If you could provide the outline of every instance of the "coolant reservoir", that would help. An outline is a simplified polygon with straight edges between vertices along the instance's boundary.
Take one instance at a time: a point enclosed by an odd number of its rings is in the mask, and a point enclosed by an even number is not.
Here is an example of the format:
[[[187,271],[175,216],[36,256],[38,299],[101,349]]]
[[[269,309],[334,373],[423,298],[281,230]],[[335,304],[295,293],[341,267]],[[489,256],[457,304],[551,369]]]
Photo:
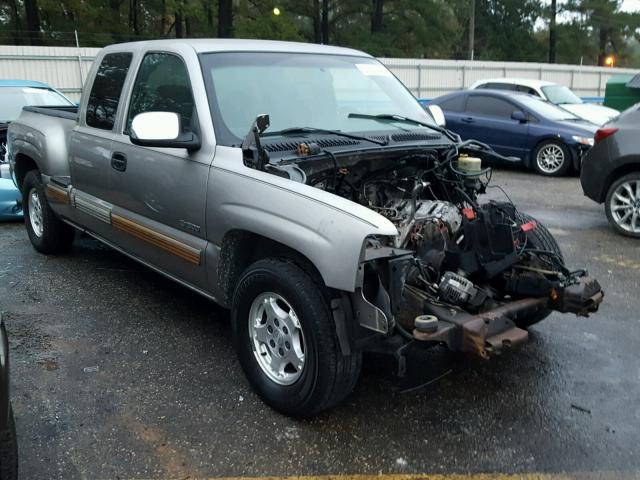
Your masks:
[[[472,157],[465,154],[461,154],[458,158],[458,170],[466,174],[471,175],[478,175],[482,170],[481,158],[476,157]]]

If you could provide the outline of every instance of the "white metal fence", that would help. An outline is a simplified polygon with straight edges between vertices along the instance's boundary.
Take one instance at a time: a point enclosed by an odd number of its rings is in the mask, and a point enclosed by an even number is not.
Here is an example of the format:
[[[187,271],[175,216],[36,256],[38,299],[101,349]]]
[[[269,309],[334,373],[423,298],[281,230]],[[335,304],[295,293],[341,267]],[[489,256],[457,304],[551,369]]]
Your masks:
[[[547,80],[567,85],[582,97],[603,97],[606,81],[615,73],[639,73],[636,70],[585,66],[532,63],[436,60],[383,58],[381,59],[418,98],[433,98],[452,91],[468,87],[476,80],[499,77],[521,77]],[[94,48],[12,46],[0,46],[0,79],[24,79],[42,81],[59,89],[74,100],[78,100],[81,92],[82,84],[99,49]]]
[[[0,45],[0,79],[16,79],[40,81],[48,84],[58,89],[64,93],[71,99],[75,101],[79,100],[82,86],[99,48],[53,47],[7,46]]]
[[[436,60],[382,58],[381,61],[419,98],[431,98],[471,86],[475,81],[490,78],[510,77],[540,79],[566,85],[582,97],[603,97],[607,80],[614,74],[627,73],[638,73],[639,70],[601,67],[536,63]]]

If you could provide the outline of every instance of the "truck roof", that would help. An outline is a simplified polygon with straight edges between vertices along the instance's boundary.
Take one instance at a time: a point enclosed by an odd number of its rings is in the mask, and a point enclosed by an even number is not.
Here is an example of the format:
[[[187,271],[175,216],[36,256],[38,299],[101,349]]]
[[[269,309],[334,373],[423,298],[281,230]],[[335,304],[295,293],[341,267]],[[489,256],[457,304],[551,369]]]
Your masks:
[[[120,51],[124,49],[136,51],[160,48],[167,44],[172,45],[181,44],[190,46],[198,53],[233,51],[239,51],[303,53],[312,53],[342,55],[372,57],[361,51],[347,48],[309,43],[262,40],[236,39],[164,39],[160,40],[143,41],[117,44],[106,47],[104,51]]]

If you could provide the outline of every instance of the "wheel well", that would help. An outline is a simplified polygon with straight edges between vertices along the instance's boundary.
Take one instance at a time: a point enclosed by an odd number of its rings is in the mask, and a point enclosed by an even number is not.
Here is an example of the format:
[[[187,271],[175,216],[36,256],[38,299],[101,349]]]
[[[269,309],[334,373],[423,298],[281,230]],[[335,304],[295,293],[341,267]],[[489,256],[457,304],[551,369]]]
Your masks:
[[[23,154],[18,154],[15,159],[14,173],[19,190],[22,190],[22,186],[25,178],[28,172],[35,169],[36,171],[38,168],[36,162],[28,156]]]
[[[606,200],[607,193],[612,184],[618,179],[627,174],[635,172],[640,172],[640,163],[636,162],[637,163],[628,163],[619,167],[614,170],[608,175],[601,193],[600,203]]]
[[[237,282],[243,271],[250,265],[256,261],[264,258],[275,257],[285,258],[293,262],[307,273],[320,287],[325,285],[320,273],[312,262],[304,255],[290,247],[266,237],[244,230],[232,230],[226,234],[222,242],[218,272],[218,280],[224,296],[225,305],[231,305],[233,293]]]

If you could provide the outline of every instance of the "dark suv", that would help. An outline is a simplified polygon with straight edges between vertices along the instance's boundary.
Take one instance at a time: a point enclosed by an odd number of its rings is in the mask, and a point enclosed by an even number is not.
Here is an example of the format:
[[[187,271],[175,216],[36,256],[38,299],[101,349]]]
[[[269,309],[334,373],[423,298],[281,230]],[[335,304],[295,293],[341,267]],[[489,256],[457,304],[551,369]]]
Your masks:
[[[618,117],[598,130],[594,138],[595,144],[584,158],[581,173],[581,183],[585,195],[599,203],[604,203],[607,217],[611,225],[619,232],[625,235],[640,238],[640,145],[638,141],[640,134],[640,104],[636,104],[625,111]]]

